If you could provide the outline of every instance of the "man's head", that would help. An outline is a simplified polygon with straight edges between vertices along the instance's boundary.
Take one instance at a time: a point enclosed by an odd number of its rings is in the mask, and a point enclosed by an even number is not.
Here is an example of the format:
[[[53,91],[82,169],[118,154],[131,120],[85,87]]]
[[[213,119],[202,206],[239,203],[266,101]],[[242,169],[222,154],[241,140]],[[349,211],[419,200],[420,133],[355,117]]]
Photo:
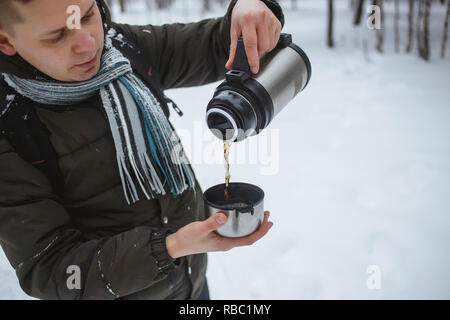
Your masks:
[[[87,80],[93,77],[98,71],[100,67],[100,60],[104,44],[104,31],[100,12],[95,0],[0,0],[0,51],[11,56],[18,54],[26,61],[45,74],[57,80],[70,82]],[[80,28],[68,29],[67,22],[72,13],[67,13],[67,8],[74,5],[80,8]],[[86,65],[85,63],[94,58],[93,62]]]

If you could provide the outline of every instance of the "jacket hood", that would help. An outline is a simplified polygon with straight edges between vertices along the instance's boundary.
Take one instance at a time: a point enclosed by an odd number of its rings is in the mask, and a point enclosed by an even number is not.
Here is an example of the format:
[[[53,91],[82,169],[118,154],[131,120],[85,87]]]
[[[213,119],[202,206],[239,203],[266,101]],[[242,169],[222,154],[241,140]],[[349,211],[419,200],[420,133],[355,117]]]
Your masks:
[[[37,69],[32,65],[26,61],[17,53],[13,56],[9,56],[4,54],[5,53],[0,52],[0,73],[6,73],[15,75],[21,78],[27,79],[42,80],[52,80],[52,78],[43,73]],[[108,30],[111,23],[111,17],[110,10],[108,6],[104,0],[96,0],[100,12],[102,16],[103,26],[106,36],[106,30]]]

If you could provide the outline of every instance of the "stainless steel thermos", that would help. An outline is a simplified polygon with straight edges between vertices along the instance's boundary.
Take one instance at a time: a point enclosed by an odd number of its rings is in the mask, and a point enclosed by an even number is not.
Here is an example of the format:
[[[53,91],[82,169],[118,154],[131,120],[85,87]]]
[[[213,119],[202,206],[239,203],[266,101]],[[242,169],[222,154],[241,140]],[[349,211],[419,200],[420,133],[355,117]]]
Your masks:
[[[278,45],[271,51],[260,56],[260,70],[254,76],[250,71],[242,37],[239,38],[232,69],[226,73],[226,78],[216,89],[212,98],[207,107],[206,114],[206,123],[216,137],[224,141],[233,142],[241,141],[251,135],[255,135],[268,126],[274,117],[300,92],[305,88],[311,78],[311,63],[303,50],[292,42],[292,35],[283,33],[280,37]]]

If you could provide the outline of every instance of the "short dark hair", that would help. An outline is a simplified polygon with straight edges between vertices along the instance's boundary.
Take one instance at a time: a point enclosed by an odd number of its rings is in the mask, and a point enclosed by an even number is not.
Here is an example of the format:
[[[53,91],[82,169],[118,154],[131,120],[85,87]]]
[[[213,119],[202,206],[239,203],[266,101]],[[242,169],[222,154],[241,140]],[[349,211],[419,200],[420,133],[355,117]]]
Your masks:
[[[18,10],[16,6],[14,6],[13,2],[18,2],[23,4],[27,4],[34,0],[0,0],[0,29],[2,29],[9,34],[15,38],[15,34],[14,25],[18,23],[23,23],[26,22]]]

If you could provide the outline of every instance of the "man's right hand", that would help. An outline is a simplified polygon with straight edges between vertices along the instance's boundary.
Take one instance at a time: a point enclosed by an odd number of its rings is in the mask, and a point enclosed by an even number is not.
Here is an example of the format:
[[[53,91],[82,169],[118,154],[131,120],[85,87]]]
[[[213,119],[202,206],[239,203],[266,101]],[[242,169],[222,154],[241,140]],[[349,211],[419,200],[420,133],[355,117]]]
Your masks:
[[[226,223],[227,217],[224,213],[218,212],[204,221],[193,222],[181,228],[176,232],[169,235],[166,239],[166,245],[169,255],[173,258],[202,253],[217,251],[227,251],[235,247],[251,245],[263,237],[269,230],[273,226],[273,222],[268,222],[270,211],[265,211],[263,222],[257,231],[245,237],[233,238],[222,237],[215,232],[213,232]]]

